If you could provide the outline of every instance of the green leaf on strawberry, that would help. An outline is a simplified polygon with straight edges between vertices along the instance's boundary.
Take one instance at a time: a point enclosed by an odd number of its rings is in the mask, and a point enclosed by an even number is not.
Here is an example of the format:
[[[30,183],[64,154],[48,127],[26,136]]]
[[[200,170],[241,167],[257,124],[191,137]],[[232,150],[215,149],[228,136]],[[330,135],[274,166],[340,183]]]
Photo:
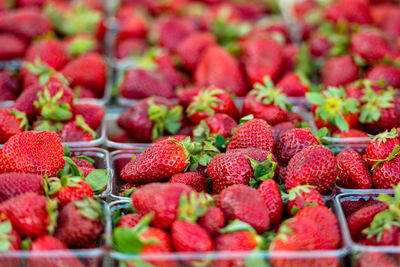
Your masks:
[[[109,178],[109,177],[106,170],[104,170],[98,169],[100,170],[95,170],[88,174],[88,175],[85,179],[85,181],[89,184],[93,191],[93,192],[97,194],[102,192],[104,191],[104,187],[107,185]]]
[[[149,107],[147,111],[150,120],[154,122],[154,125],[152,131],[152,139],[155,140],[164,135],[165,130],[170,134],[176,134],[180,128],[182,124],[181,122],[183,110],[182,106],[178,105],[170,109],[165,105],[158,105],[154,104],[153,100],[151,98],[149,101]]]
[[[270,77],[267,76],[263,78],[263,84],[259,83],[255,83],[252,90],[251,90],[249,94],[255,95],[257,101],[262,103],[266,105],[270,105],[279,106],[281,109],[286,110],[290,110],[292,106],[288,101],[286,95],[281,92],[281,89],[275,88],[274,84]]]

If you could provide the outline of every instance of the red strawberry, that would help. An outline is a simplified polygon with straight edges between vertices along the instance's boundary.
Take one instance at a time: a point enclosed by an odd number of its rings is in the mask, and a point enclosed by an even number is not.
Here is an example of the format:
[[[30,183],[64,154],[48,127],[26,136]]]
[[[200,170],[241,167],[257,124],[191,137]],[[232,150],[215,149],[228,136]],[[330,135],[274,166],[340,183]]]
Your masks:
[[[296,154],[301,151],[306,147],[314,145],[318,145],[319,143],[317,139],[309,129],[305,128],[295,128],[285,132],[280,138],[276,144],[275,149],[275,153],[277,156],[280,165],[287,166],[291,158]]]
[[[257,148],[262,149],[268,152],[273,152],[273,145],[274,147],[272,132],[270,127],[267,122],[261,119],[252,119],[237,127],[227,148],[228,150],[232,149],[241,148]]]
[[[385,57],[389,52],[390,54],[391,48],[389,42],[384,38],[380,32],[374,31],[362,31],[352,35],[351,41],[351,48],[352,52],[357,54],[368,62],[372,62],[380,60]]]
[[[309,91],[310,85],[308,81],[306,81],[306,78],[299,74],[293,73],[289,73],[282,77],[276,85],[276,87],[281,89],[284,94],[291,97],[304,97],[307,92]]]
[[[17,35],[29,41],[30,41],[39,36],[44,35],[52,30],[51,22],[43,15],[42,15],[40,10],[36,8],[24,8],[3,14],[0,19],[0,31],[9,33]]]
[[[286,122],[278,123],[272,127],[272,131],[274,138],[274,143],[277,143],[281,136],[286,132],[294,128],[296,128],[296,125],[292,122],[288,121]]]
[[[208,117],[204,119],[204,125],[201,121],[197,128],[195,128],[193,134],[197,137],[207,137],[208,134],[213,135],[220,135],[225,138],[229,138],[231,135],[232,131],[237,125],[236,121],[231,117],[230,116],[223,113],[218,113],[216,114]]]
[[[320,145],[307,147],[292,157],[287,167],[287,172],[285,182],[286,189],[289,190],[299,185],[309,184],[316,187],[319,193],[327,193],[334,183],[337,175],[337,168],[334,155],[328,148]]]
[[[396,129],[392,129],[390,132],[386,131],[375,136],[368,145],[366,157],[368,162],[369,166],[372,167],[380,160],[384,160],[389,157],[389,156],[397,145],[400,145],[400,141],[398,138],[398,134]]]
[[[197,222],[204,230],[206,230],[209,235],[213,237],[217,236],[220,230],[224,227],[226,222],[225,217],[223,213],[220,208],[214,207],[210,207],[205,213],[205,214],[200,217]]]
[[[41,195],[44,193],[42,186],[43,176],[35,174],[23,173],[5,173],[0,175],[0,203],[14,197],[21,195],[28,192],[33,192]]]
[[[4,143],[10,138],[16,134],[22,132],[28,128],[29,124],[25,114],[16,110],[12,110],[7,108],[0,108],[0,143]]]
[[[227,220],[231,220],[238,219],[243,222],[247,223],[255,229],[258,233],[262,233],[266,231],[270,225],[270,221],[267,208],[265,203],[262,197],[258,194],[256,190],[245,185],[238,184],[225,188],[220,194],[218,200],[217,205],[223,212]]]
[[[184,18],[174,17],[176,18],[170,18],[160,23],[158,31],[159,37],[158,41],[160,45],[170,50],[175,51],[180,44],[194,31],[193,26]]]
[[[399,152],[400,146],[397,144],[392,153],[389,155],[387,159],[382,160],[378,161],[376,165],[372,168],[373,172],[372,176],[372,180],[376,188],[381,189],[390,189],[397,185],[400,181],[400,177],[399,173],[400,169],[400,161]]]
[[[66,244],[69,248],[84,248],[94,243],[103,234],[104,226],[103,224],[104,216],[103,208],[100,203],[93,199],[88,198],[80,201],[71,201],[61,210],[58,217],[57,226],[54,236]]]
[[[62,266],[73,266],[82,267],[84,266],[81,262],[72,252],[68,251],[68,247],[61,241],[54,237],[48,235],[44,235],[34,240],[30,247],[29,251],[36,252],[45,252],[49,253],[49,251],[54,250],[59,251],[63,251],[63,255],[58,257],[53,256],[46,258],[46,256],[28,256],[27,262],[27,266],[31,267],[36,266],[47,266],[51,267]]]
[[[106,64],[103,58],[100,54],[96,53],[86,53],[74,59],[65,65],[61,71],[70,82],[72,87],[77,86],[83,86],[93,91],[98,98],[102,97],[104,93],[106,82],[107,77],[106,68]]]
[[[363,207],[364,207],[378,203],[380,203],[376,200],[372,199],[367,200],[363,198],[361,198],[357,200],[347,200],[343,201],[340,203],[342,208],[346,218],[347,217],[349,216]]]
[[[222,48],[218,46],[211,46],[205,50],[205,51],[200,58],[194,73],[194,80],[197,85],[202,86],[215,86],[226,90],[237,96],[242,96],[246,94],[247,88],[244,76],[240,69],[239,65],[235,58]],[[225,75],[229,72],[229,77]]]
[[[208,191],[208,183],[206,177],[198,173],[194,172],[186,172],[184,173],[179,173],[172,175],[171,179],[167,182],[172,183],[179,183],[184,184],[190,186],[195,190],[198,192],[204,192]]]
[[[389,254],[381,252],[376,252],[370,251],[372,252],[366,251],[368,252],[362,252],[362,253],[357,261],[357,266],[362,267],[382,266],[387,267],[395,267],[399,264],[397,260]]]
[[[346,55],[342,56],[333,57],[327,60],[322,69],[321,74],[322,82],[324,86],[337,86],[344,85],[359,79],[359,69],[350,55]]]
[[[328,54],[328,53],[331,49],[333,44],[331,42],[328,38],[319,34],[315,34],[311,36],[309,43],[310,54],[314,57],[320,57]]]
[[[177,93],[176,91],[176,96],[179,100],[179,103],[186,108],[190,105],[190,103],[194,97],[198,95],[198,94],[202,89],[202,87],[187,87],[180,90],[178,89]]]
[[[400,69],[397,68],[392,66],[381,65],[377,65],[370,68],[367,72],[365,76],[365,78],[369,80],[374,84],[381,84],[382,81],[384,81],[385,86],[391,86],[394,88],[399,88],[400,86]]]
[[[265,120],[268,124],[273,125],[283,122],[288,120],[288,114],[287,112],[290,107],[290,105],[285,95],[281,93],[281,90],[275,88],[273,83],[269,77],[263,79],[263,84],[257,83],[253,85],[253,89],[247,94],[243,101],[242,114],[243,116],[251,114],[256,118]]]
[[[158,73],[153,71],[142,69],[137,68],[133,68],[126,72],[122,83],[120,87],[120,91],[122,96],[126,98],[133,99],[140,99],[152,96],[158,96],[170,98],[173,96],[173,89],[171,85],[165,82],[162,76]]]
[[[126,214],[128,215],[124,215],[118,222],[117,227],[123,227],[134,228],[138,222],[142,219],[142,216],[139,214]]]
[[[27,46],[25,42],[21,39],[11,34],[0,34],[0,60],[10,60],[18,58],[22,58],[25,54],[25,53]]]
[[[372,189],[372,181],[367,162],[364,160],[360,154],[354,151],[341,151],[336,157],[336,163],[338,167],[338,176],[339,178],[336,183],[340,186],[345,188],[360,189]]]
[[[372,23],[372,20],[368,3],[362,0],[340,0],[342,1],[335,2],[331,4],[326,8],[325,13],[325,18],[332,21],[338,23],[341,19],[350,23],[365,24]]]
[[[18,80],[8,72],[6,71],[0,71],[0,101],[15,100],[20,93],[20,88]]]
[[[77,115],[79,116],[76,116],[75,121],[72,121],[65,124],[59,132],[59,135],[62,142],[82,142],[94,140],[97,136],[96,132],[87,125],[84,119],[81,115]]]
[[[164,141],[166,140],[170,140],[171,138],[176,140],[179,141],[179,142],[184,140],[188,138],[190,136],[186,135],[172,135],[168,136],[164,136],[159,138],[154,141],[153,140],[153,144],[159,143]]]
[[[367,133],[363,131],[355,129],[349,129],[349,131],[347,132],[343,132],[337,131],[332,134],[332,137],[343,138],[367,138],[369,137]]]
[[[214,250],[214,245],[212,240],[208,233],[201,227],[198,224],[181,220],[177,220],[172,224],[171,231],[172,242],[176,251],[181,252],[205,252]]]
[[[280,191],[278,185],[275,181],[271,179],[267,179],[258,187],[257,191],[261,196],[264,200],[267,207],[268,212],[271,226],[277,225],[280,221],[283,215],[284,207]]]
[[[68,57],[67,53],[64,48],[63,44],[57,40],[47,39],[35,44],[31,45],[27,51],[24,60],[28,62],[34,62],[39,59],[43,63],[47,65],[56,70],[60,70],[68,61]]]
[[[182,184],[158,183],[151,183],[141,187],[134,192],[132,196],[132,203],[135,208],[142,216],[147,214],[150,212],[154,212],[154,217],[152,221],[152,225],[159,228],[166,229],[170,228],[177,216],[177,211],[182,194],[188,194],[193,190],[190,187]]]
[[[73,105],[72,110],[74,115],[81,115],[90,128],[95,129],[97,129],[101,124],[104,117],[105,111],[103,106],[93,103],[77,103]]]
[[[271,80],[276,81],[279,77],[284,67],[284,59],[282,50],[278,44],[271,38],[263,36],[258,36],[256,37],[250,38],[243,43],[243,53],[242,57],[247,76],[251,84],[264,81],[263,80],[266,76],[271,78]]]
[[[136,38],[142,38],[146,37],[148,24],[145,18],[141,16],[131,16],[122,21],[121,22],[116,41],[119,43],[127,39]]]
[[[83,155],[84,156],[71,157],[72,161],[79,167],[87,168],[91,169],[95,169],[95,166],[93,164],[96,162],[93,159]]]
[[[193,98],[190,104],[187,109],[187,113],[191,121],[197,124],[202,120],[216,113],[223,113],[228,115],[234,118],[238,118],[238,111],[234,102],[232,98],[228,93],[221,89],[217,88],[207,88],[200,91],[198,95]]]
[[[11,172],[22,172],[29,173],[46,174],[49,176],[54,176],[58,170],[62,169],[64,165],[63,155],[64,156],[61,140],[55,133],[49,131],[35,132],[29,131],[27,132],[23,132],[13,136],[8,141],[0,150],[0,173]]]
[[[13,227],[21,236],[33,238],[41,236],[53,231],[55,226],[55,220],[57,204],[52,201],[48,201],[45,197],[32,192],[29,192],[10,199],[2,203],[2,212],[4,212],[12,223]]]
[[[286,209],[288,214],[294,215],[295,214],[306,207],[316,205],[325,206],[324,200],[320,194],[317,190],[315,190],[313,186],[305,185],[300,185],[293,188],[288,191],[288,196]]]

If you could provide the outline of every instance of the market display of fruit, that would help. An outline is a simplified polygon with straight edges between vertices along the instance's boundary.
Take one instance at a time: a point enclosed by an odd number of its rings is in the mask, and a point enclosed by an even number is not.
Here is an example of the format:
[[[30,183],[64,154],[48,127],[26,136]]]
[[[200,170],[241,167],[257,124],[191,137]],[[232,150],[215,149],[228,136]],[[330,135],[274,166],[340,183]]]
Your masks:
[[[395,0],[314,0],[286,1],[266,0],[236,1],[218,0],[17,0],[0,2],[0,266],[213,266],[399,266],[400,132],[400,3]]]

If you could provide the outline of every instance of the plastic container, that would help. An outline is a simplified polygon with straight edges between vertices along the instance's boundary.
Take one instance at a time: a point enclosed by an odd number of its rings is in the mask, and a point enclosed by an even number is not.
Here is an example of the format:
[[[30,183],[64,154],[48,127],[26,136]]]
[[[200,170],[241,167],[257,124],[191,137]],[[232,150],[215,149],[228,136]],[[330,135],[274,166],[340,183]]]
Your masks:
[[[398,259],[398,255],[400,255],[400,246],[368,246],[362,245],[355,243],[351,237],[346,220],[343,210],[340,204],[345,201],[356,201],[362,198],[367,199],[372,197],[372,198],[376,199],[381,191],[382,190],[369,190],[368,192],[358,193],[346,193],[337,195],[335,200],[337,207],[337,211],[341,219],[342,235],[346,244],[349,249],[350,253],[350,260],[351,266],[370,266],[372,258],[378,257],[387,257],[392,259],[394,258]],[[393,196],[394,194],[394,190],[386,190],[385,194],[386,193]],[[392,266],[398,266],[398,263],[396,263]],[[382,259],[379,261],[383,264]],[[388,266],[390,265],[380,265],[383,266]]]
[[[333,250],[307,251],[284,251],[272,252],[268,251],[250,252],[221,252],[199,253],[178,253],[176,252],[168,254],[149,254],[145,255],[131,254],[126,254],[115,251],[110,251],[110,256],[115,266],[128,261],[143,260],[154,262],[168,267],[168,261],[177,261],[180,266],[187,266],[182,261],[192,260],[204,261],[205,259],[211,262],[203,266],[211,266],[212,260],[228,260],[233,263],[228,266],[270,266],[265,264],[275,261],[282,260],[286,261],[287,266],[325,266],[330,263],[330,266],[345,266],[345,258],[348,252],[344,242],[341,249]],[[130,204],[130,200],[119,200],[109,204],[111,217],[115,211],[121,209],[127,209]],[[108,240],[112,240],[113,227],[111,219],[107,219],[106,232]],[[327,202],[331,206],[336,213],[336,208],[331,201]],[[242,264],[238,261],[245,261],[246,265]],[[324,260],[326,264],[322,264]]]

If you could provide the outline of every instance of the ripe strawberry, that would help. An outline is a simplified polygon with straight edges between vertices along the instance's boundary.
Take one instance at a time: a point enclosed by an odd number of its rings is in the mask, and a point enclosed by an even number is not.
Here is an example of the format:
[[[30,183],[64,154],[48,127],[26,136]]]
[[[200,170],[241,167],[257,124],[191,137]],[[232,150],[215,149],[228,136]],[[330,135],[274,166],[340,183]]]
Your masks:
[[[172,86],[165,82],[161,74],[154,71],[136,68],[134,68],[129,70],[125,73],[123,81],[120,86],[120,92],[123,97],[131,99],[140,99],[152,96],[158,96],[163,97],[170,98],[174,95]]]
[[[4,143],[11,137],[25,130],[29,127],[29,123],[27,119],[25,114],[16,110],[12,110],[7,108],[0,108],[0,143]]]
[[[205,252],[214,250],[214,245],[212,240],[208,233],[201,227],[198,224],[182,220],[176,220],[171,227],[171,232],[172,242],[174,247],[176,251],[181,252]]]
[[[272,128],[272,132],[274,137],[274,143],[277,143],[282,135],[289,130],[290,130],[297,127],[296,126],[293,122],[289,121],[284,122],[274,125]]]
[[[365,198],[361,198],[357,200],[347,200],[343,201],[340,203],[342,208],[346,218],[363,207],[365,207],[369,205],[372,205],[380,202],[371,198],[369,200],[363,199]]]
[[[187,185],[191,187],[198,192],[207,192],[208,190],[208,183],[206,177],[198,173],[194,172],[187,172],[183,173],[179,173],[172,175],[171,179],[167,182],[172,183],[179,183]]]
[[[5,33],[6,34],[0,34],[0,60],[10,60],[18,58],[22,58],[25,54],[25,53],[27,46],[25,42],[21,39],[14,35]]]
[[[0,203],[14,197],[21,195],[28,192],[33,192],[40,195],[44,194],[42,186],[43,176],[35,174],[23,173],[5,173],[0,175]]]
[[[328,192],[335,182],[337,174],[337,168],[334,155],[328,148],[320,145],[307,147],[292,157],[288,164],[285,182],[286,191],[300,185],[308,184],[316,187],[316,190],[322,194]]]
[[[98,98],[102,97],[104,93],[107,75],[106,70],[106,64],[104,60],[100,54],[96,53],[86,53],[72,60],[64,66],[61,72],[71,83],[71,87],[78,86],[83,86],[93,91]]]
[[[63,155],[64,156],[61,140],[55,133],[49,131],[35,132],[30,131],[17,134],[10,138],[4,146],[0,150],[0,173],[11,172],[19,172],[29,173],[46,174],[49,176],[54,176],[58,170],[62,169],[64,165]]]
[[[327,55],[331,49],[333,45],[329,39],[329,36],[325,36],[321,34],[317,33],[318,34],[313,34],[310,38],[309,42],[309,46],[310,54],[314,57],[321,57]]]
[[[258,187],[257,191],[261,196],[264,200],[264,202],[267,207],[268,212],[271,226],[277,225],[280,221],[283,215],[284,205],[278,185],[275,181],[271,179],[267,179]]]
[[[383,36],[380,32],[376,31],[366,30],[367,31],[362,31],[352,35],[351,40],[351,48],[352,52],[360,56],[369,63],[383,59],[391,50],[390,44]]]
[[[375,136],[368,145],[366,157],[368,162],[369,166],[372,167],[379,161],[377,160],[383,160],[387,159],[397,145],[400,145],[400,141],[398,138],[398,133],[396,129],[392,129],[390,132],[386,131]]]
[[[396,146],[393,150],[393,152],[389,155],[387,159],[381,160],[376,163],[373,168],[372,180],[376,188],[381,189],[390,189],[397,185],[400,181],[400,177],[399,173],[400,167],[400,161],[399,152],[400,146],[396,144]]]
[[[315,206],[306,207],[297,213],[294,217],[300,218],[304,218],[311,219],[317,227],[322,235],[325,248],[331,249],[335,249],[339,248],[341,241],[341,237],[338,220],[333,212],[328,208],[324,205],[317,205]]]
[[[43,63],[47,64],[50,67],[56,70],[60,70],[68,61],[68,56],[62,43],[56,40],[47,39],[40,42],[34,44],[30,46],[26,53],[24,60],[28,62],[34,62],[39,59]]]
[[[215,207],[211,207],[207,209],[207,211],[198,219],[197,223],[212,237],[213,237],[217,236],[221,228],[225,227],[226,222],[225,217],[223,213],[219,208]]]
[[[305,128],[295,128],[287,131],[282,135],[276,144],[275,149],[275,153],[277,156],[279,163],[283,166],[287,166],[291,158],[296,154],[301,151],[306,147],[314,145],[318,145],[319,143],[317,139],[309,129]]]
[[[62,208],[58,216],[57,227],[54,236],[66,244],[69,248],[84,248],[92,244],[103,234],[104,226],[103,224],[104,216],[103,208],[100,203],[91,198],[78,201],[72,201]]]
[[[139,188],[132,194],[132,203],[135,208],[142,216],[147,214],[150,212],[154,212],[154,217],[152,220],[152,226],[164,229],[169,229],[177,216],[177,211],[182,194],[189,194],[193,189],[188,186],[182,184],[158,183],[150,183]]]
[[[339,88],[329,87],[328,90],[318,93],[317,92],[307,93],[307,99],[313,104],[312,113],[313,113],[316,125],[319,128],[327,127],[330,131],[335,131],[338,129],[347,132],[356,126],[358,118],[358,110],[359,102],[354,98],[349,98],[346,94],[343,88]]]
[[[376,204],[370,205],[362,208],[347,217],[347,222],[350,233],[353,240],[357,241],[365,238],[365,234],[361,232],[366,228],[368,228],[377,213],[387,209],[388,207],[386,203],[378,203]]]
[[[357,266],[361,267],[376,266],[394,267],[399,265],[397,264],[399,264],[397,260],[389,254],[381,252],[367,251],[361,254],[357,262]]]
[[[90,169],[95,169],[95,166],[93,164],[96,162],[93,159],[83,155],[84,156],[71,157],[72,161],[77,165],[77,167],[89,168]]]
[[[258,148],[266,151],[272,153],[274,144],[273,142],[273,138],[271,129],[267,122],[261,119],[251,119],[243,124],[239,125],[235,131],[230,142],[229,143],[227,149],[246,148]]]
[[[23,8],[14,11],[3,14],[0,19],[0,31],[5,32],[16,35],[30,41],[39,36],[44,35],[52,30],[51,22],[43,15],[39,9],[35,8]]]
[[[199,59],[197,66],[194,73],[194,80],[197,85],[202,86],[215,86],[223,89],[237,96],[242,96],[246,94],[247,90],[246,82],[243,74],[240,69],[239,65],[235,58],[222,48],[218,46],[211,46],[207,48]],[[229,77],[225,74],[230,73]]]
[[[270,225],[270,221],[267,208],[265,203],[262,197],[258,194],[256,190],[246,185],[239,185],[233,185],[224,189],[220,194],[218,200],[217,205],[223,212],[227,220],[231,220],[238,219],[243,222],[247,223],[255,229],[259,233],[263,233],[267,230]]]
[[[167,140],[170,140],[171,138],[176,140],[180,142],[188,138],[190,136],[186,135],[171,135],[169,136],[164,136],[159,138],[154,141],[153,140],[153,144],[159,143]]]
[[[192,33],[194,32],[194,28],[188,20],[184,18],[173,17],[161,22],[158,26],[158,43],[162,46],[174,52],[180,44]]]
[[[197,32],[192,34],[186,38],[181,42],[177,48],[177,54],[182,58],[184,68],[190,71],[196,70],[195,69],[199,60],[199,59],[207,48],[211,46],[216,44],[216,41],[213,35],[206,33],[201,32]]]
[[[147,26],[148,23],[144,17],[140,16],[130,16],[123,21],[121,21],[116,41],[119,43],[127,39],[137,38],[140,39],[146,37],[148,25]]]
[[[194,86],[192,87],[186,87],[180,90],[178,88],[176,92],[176,96],[179,100],[179,104],[180,104],[186,108],[187,108],[194,97],[198,95],[198,93],[204,88],[200,87]]]
[[[347,132],[343,132],[337,131],[332,134],[332,137],[343,138],[367,138],[369,137],[367,133],[363,131],[355,129],[349,129],[349,131]]]
[[[87,125],[84,119],[81,115],[77,115],[79,116],[76,116],[75,121],[72,121],[65,124],[59,132],[59,135],[62,142],[81,142],[95,140],[93,139],[97,138],[97,133]]]
[[[211,135],[219,135],[225,138],[230,138],[232,131],[237,125],[236,121],[230,116],[223,113],[218,113],[205,118],[193,131],[193,136],[201,138],[205,138],[205,139]]]
[[[371,176],[367,162],[364,160],[360,154],[354,151],[341,151],[336,157],[336,162],[338,169],[338,175],[339,179],[336,181],[337,185],[345,188],[360,189],[372,189],[372,181]]]
[[[324,200],[320,194],[317,190],[315,190],[313,186],[305,185],[300,185],[293,188],[288,191],[288,198],[286,208],[288,214],[294,215],[301,210],[309,206],[318,205],[325,206]]]
[[[62,256],[54,257],[54,256],[46,258],[46,256],[28,256],[27,262],[27,266],[31,267],[36,266],[73,266],[82,267],[84,266],[81,262],[73,253],[68,251],[68,247],[61,241],[56,238],[49,235],[43,235],[43,236],[36,238],[30,246],[29,251],[36,252],[42,252],[46,251],[47,252],[53,250],[60,251],[60,250],[64,251]]]
[[[217,113],[223,113],[228,115],[234,118],[238,118],[238,111],[236,106],[232,98],[228,93],[221,89],[213,87],[201,90],[198,95],[193,98],[190,104],[187,109],[187,114],[193,123],[198,124],[201,120],[206,118]]]
[[[370,68],[365,75],[365,78],[369,80],[374,84],[381,84],[383,80],[384,81],[384,85],[387,86],[391,86],[394,88],[399,88],[400,86],[400,69],[397,68],[393,66],[382,65],[378,65]]]
[[[372,23],[372,20],[368,3],[362,0],[340,0],[342,1],[335,2],[331,4],[326,8],[325,13],[325,18],[332,21],[336,23],[342,20],[349,22],[349,23],[366,24]]]
[[[273,125],[283,122],[288,120],[288,114],[287,112],[291,105],[289,103],[285,95],[281,93],[281,90],[275,88],[273,83],[269,77],[263,79],[263,84],[257,83],[253,85],[253,89],[247,94],[243,101],[242,114],[243,116],[251,114],[256,118],[265,120],[268,124]]]
[[[350,55],[341,56],[333,57],[327,60],[322,68],[321,74],[322,82],[324,86],[337,86],[344,85],[359,79],[359,69]]]
[[[243,55],[242,55],[244,67],[246,71],[247,77],[251,84],[257,83],[257,82],[261,83],[266,76],[272,78],[270,79],[276,82],[283,70],[284,66],[284,59],[282,50],[276,41],[269,37],[261,36],[250,38],[243,42]]]
[[[55,226],[55,218],[57,214],[56,210],[57,206],[56,202],[48,201],[45,197],[32,192],[29,192],[10,199],[2,203],[1,211],[6,214],[12,224],[14,229],[22,236],[32,238],[41,236],[53,231]]]
[[[143,217],[139,214],[135,214],[137,213],[133,214],[127,214],[122,217],[118,222],[117,227],[123,227],[134,228],[142,218]]]
[[[0,101],[15,100],[20,93],[20,88],[18,80],[10,73],[7,71],[0,71]]]
[[[310,90],[310,84],[306,79],[305,77],[299,74],[295,73],[288,73],[280,79],[278,83],[277,82],[276,87],[281,89],[284,94],[291,97],[304,97],[306,93]]]

